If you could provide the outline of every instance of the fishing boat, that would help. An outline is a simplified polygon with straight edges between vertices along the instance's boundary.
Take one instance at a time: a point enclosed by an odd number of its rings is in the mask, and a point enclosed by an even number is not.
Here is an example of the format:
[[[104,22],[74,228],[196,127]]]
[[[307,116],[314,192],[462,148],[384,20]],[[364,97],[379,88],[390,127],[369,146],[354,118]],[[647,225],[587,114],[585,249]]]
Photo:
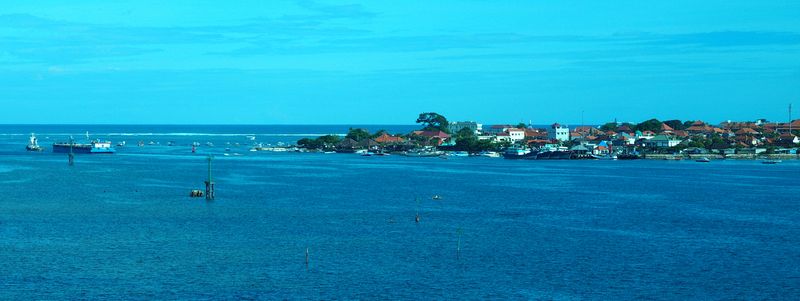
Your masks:
[[[26,150],[30,151],[34,151],[39,152],[45,150],[40,146],[38,144],[38,140],[34,133],[32,133],[29,139],[29,143],[26,147]]]
[[[530,149],[526,148],[522,148],[513,147],[506,149],[503,153],[503,157],[506,159],[523,159],[530,156],[535,154],[532,153]]]
[[[497,152],[491,151],[483,151],[479,153],[479,156],[486,157],[494,158],[498,158],[502,156]]]
[[[536,154],[535,158],[538,160],[566,160],[571,159],[572,155],[572,151],[546,151]]]
[[[591,155],[594,159],[603,160],[616,160],[618,159],[617,155],[611,154],[608,154],[604,155]]]
[[[641,157],[637,154],[631,153],[627,153],[625,154],[621,154],[617,155],[617,159],[620,160],[634,160],[641,159]]]
[[[694,160],[697,162],[704,163],[708,163],[712,161],[710,159],[706,157],[704,157]]]
[[[435,148],[425,147],[427,148],[421,148],[409,150],[410,151],[405,152],[405,156],[414,157],[437,157],[443,154],[444,154],[444,152],[436,150]]]

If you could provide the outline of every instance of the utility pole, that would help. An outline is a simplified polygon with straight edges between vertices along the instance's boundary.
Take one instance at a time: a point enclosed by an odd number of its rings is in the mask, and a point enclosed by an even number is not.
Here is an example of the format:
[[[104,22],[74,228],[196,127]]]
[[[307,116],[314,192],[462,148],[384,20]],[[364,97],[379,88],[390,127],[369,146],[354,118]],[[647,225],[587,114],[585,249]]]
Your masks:
[[[208,176],[207,181],[205,181],[206,188],[205,190],[206,200],[214,200],[215,196],[215,184],[212,179],[211,168],[212,160],[213,156],[209,155],[207,159],[208,163]]]

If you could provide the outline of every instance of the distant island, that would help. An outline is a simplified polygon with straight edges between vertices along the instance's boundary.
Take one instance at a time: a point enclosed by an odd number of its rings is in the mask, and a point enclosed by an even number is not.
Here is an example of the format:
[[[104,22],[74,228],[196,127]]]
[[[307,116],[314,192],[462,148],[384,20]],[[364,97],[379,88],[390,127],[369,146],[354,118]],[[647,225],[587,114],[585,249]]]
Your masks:
[[[737,122],[729,121],[714,125],[698,120],[666,120],[651,119],[638,123],[609,122],[600,126],[583,126],[571,127],[557,123],[544,127],[537,127],[530,124],[502,124],[485,127],[480,123],[472,121],[449,122],[444,115],[433,112],[420,113],[416,121],[421,127],[417,130],[407,133],[391,133],[381,130],[371,133],[365,129],[351,128],[346,135],[327,135],[315,138],[305,138],[297,141],[297,146],[308,151],[355,153],[406,153],[427,150],[432,154],[440,154],[444,152],[456,152],[473,155],[489,152],[502,152],[510,150],[522,150],[538,152],[567,152],[573,158],[598,158],[625,154],[641,158],[652,158],[661,159],[698,156],[697,155],[728,158],[753,158],[760,156],[797,157],[800,149],[800,119],[787,122],[771,122],[763,119]]]

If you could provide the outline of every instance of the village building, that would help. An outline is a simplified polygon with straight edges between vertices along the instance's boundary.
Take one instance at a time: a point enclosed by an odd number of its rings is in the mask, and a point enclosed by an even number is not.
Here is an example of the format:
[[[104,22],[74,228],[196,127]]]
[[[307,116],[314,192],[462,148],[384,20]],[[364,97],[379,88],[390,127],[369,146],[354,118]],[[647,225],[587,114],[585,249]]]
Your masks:
[[[658,135],[650,139],[645,142],[645,146],[655,148],[667,148],[674,147],[680,144],[682,141],[671,136],[662,134],[663,135]]]
[[[448,129],[451,133],[455,134],[462,130],[462,129],[466,128],[470,129],[473,133],[477,135],[478,134],[482,131],[482,124],[476,123],[478,122],[468,121],[463,121],[461,122],[453,122],[449,123],[448,128]]]
[[[548,129],[548,138],[551,140],[565,141],[569,141],[570,139],[570,134],[569,129],[567,126],[563,126],[557,123],[555,123],[549,128]]]

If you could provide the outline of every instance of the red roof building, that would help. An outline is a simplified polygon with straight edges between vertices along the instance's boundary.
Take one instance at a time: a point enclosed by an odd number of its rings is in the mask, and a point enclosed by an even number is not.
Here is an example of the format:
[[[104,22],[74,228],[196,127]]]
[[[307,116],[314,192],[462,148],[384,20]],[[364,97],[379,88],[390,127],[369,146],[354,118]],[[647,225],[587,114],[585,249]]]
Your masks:
[[[383,134],[375,139],[376,142],[384,144],[393,143],[401,143],[405,141],[402,137],[398,137],[389,135],[386,133]]]

